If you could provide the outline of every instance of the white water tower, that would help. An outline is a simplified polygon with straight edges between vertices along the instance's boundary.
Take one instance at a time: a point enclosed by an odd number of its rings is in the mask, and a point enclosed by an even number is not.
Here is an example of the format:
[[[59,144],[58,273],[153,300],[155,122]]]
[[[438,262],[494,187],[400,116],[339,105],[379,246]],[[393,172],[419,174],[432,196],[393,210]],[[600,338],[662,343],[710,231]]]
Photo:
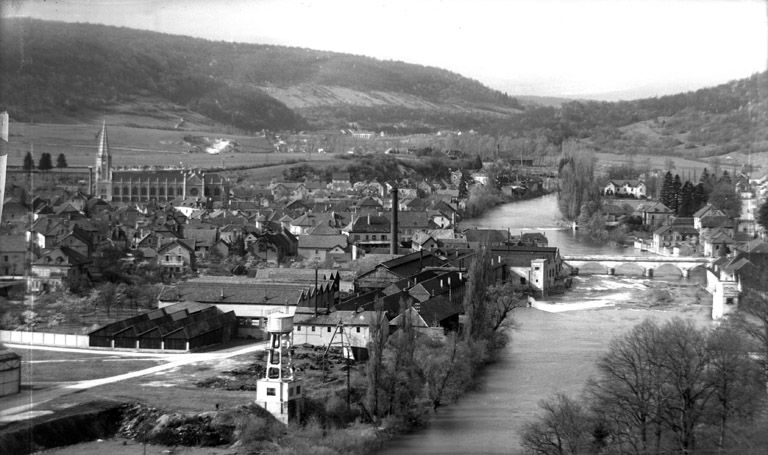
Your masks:
[[[302,382],[295,378],[291,358],[293,331],[293,316],[285,313],[275,313],[269,316],[267,324],[267,331],[269,335],[269,344],[267,352],[266,369],[266,374],[264,378],[258,380],[256,403],[267,410],[283,423],[287,424],[289,420],[300,418],[302,399]]]

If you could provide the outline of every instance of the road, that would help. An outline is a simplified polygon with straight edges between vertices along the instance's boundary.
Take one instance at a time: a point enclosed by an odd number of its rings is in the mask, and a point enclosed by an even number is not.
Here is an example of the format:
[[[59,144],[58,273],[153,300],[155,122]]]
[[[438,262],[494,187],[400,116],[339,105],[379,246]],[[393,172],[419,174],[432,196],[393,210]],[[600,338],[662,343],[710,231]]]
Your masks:
[[[168,363],[132,372],[110,377],[69,383],[56,388],[35,392],[27,396],[21,396],[14,400],[7,401],[3,400],[4,409],[0,410],[0,421],[18,420],[34,416],[33,408],[48,401],[102,385],[147,375],[153,374],[196,362],[205,362],[225,359],[266,349],[268,342],[260,342],[243,347],[228,348],[220,351],[201,353],[171,354],[155,353],[144,353],[129,351],[116,351],[38,346],[23,344],[5,344],[8,348],[49,350],[51,351],[116,355],[124,357],[156,357],[168,360]]]

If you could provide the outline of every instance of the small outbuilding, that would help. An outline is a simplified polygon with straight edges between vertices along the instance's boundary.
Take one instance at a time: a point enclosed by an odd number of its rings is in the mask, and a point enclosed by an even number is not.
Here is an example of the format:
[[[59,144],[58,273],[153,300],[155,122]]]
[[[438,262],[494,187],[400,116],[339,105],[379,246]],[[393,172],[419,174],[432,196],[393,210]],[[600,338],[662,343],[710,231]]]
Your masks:
[[[15,394],[20,392],[21,378],[21,356],[17,354],[0,343],[0,397],[8,395]]]

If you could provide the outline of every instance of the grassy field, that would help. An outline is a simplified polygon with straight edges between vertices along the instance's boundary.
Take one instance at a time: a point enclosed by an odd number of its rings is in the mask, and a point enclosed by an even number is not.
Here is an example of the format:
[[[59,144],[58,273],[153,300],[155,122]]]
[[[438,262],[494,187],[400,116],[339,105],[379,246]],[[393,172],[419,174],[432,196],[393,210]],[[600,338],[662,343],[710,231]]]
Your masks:
[[[262,137],[189,130],[138,128],[129,126],[107,125],[114,166],[176,166],[180,163],[187,167],[208,167],[277,164],[292,160],[302,160],[319,161],[333,159],[330,155],[321,154],[283,153],[277,154],[269,140]],[[27,124],[13,123],[8,147],[8,166],[22,166],[25,154],[32,149],[36,164],[41,153],[51,153],[54,163],[60,153],[65,154],[69,166],[93,166],[98,148],[97,136],[101,128],[101,124]],[[237,152],[213,155],[205,153],[189,153],[190,146],[183,138],[189,136],[229,139],[238,143]]]

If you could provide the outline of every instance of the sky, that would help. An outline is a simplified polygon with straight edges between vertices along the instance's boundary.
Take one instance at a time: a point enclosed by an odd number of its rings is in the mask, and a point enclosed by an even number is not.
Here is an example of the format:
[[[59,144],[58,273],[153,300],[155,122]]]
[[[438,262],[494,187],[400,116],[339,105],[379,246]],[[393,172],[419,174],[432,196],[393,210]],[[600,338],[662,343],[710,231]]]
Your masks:
[[[0,0],[2,16],[24,16],[61,21],[98,23],[200,37],[213,40],[284,45],[356,54],[446,68],[513,95],[556,96],[613,100],[665,95],[711,86],[766,70],[768,58],[768,10],[766,0],[378,0],[38,0]]]

